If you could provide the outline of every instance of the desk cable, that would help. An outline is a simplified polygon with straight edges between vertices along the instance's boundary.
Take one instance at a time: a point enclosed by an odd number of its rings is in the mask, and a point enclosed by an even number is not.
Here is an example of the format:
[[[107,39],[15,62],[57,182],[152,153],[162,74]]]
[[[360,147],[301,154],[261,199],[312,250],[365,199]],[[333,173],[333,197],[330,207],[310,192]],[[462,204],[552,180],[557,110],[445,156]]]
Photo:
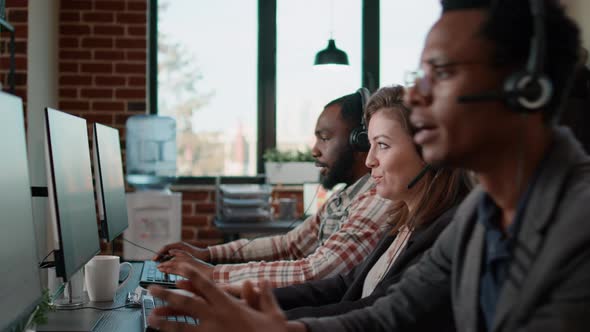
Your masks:
[[[55,266],[55,262],[53,261],[46,262],[46,260],[51,254],[55,252],[55,250],[51,250],[38,264],[39,268],[46,268],[53,267]]]
[[[255,237],[248,242],[239,247],[235,249],[229,259],[233,259],[238,252],[251,243],[257,239],[267,236],[266,234],[262,234]],[[320,188],[319,184],[311,201],[305,209],[303,215],[305,216],[311,207],[314,203],[318,195]],[[134,246],[152,253],[158,255],[158,252],[155,251],[135,243],[127,239],[123,238],[124,241]],[[294,219],[286,228],[290,229],[300,220]]]
[[[62,308],[56,309],[59,311],[73,311],[77,310],[90,309],[102,311],[109,311],[121,309],[126,308],[139,308],[138,304],[134,303],[127,303],[127,304],[115,307],[107,308],[103,308],[91,306],[78,307],[74,308]]]
[[[123,241],[124,241],[132,245],[141,249],[143,249],[149,252],[154,254],[158,254],[157,252],[153,250],[140,245],[133,242],[127,239],[123,238],[122,237]]]

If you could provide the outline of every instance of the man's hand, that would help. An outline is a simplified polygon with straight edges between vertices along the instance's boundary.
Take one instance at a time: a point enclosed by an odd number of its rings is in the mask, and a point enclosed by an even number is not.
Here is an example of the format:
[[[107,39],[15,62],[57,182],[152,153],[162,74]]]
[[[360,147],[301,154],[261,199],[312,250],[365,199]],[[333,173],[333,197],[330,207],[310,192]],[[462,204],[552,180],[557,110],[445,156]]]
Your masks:
[[[211,262],[210,251],[206,248],[199,248],[189,244],[185,242],[178,242],[176,243],[169,244],[160,249],[154,257],[152,257],[152,260],[157,261],[162,261],[164,257],[172,256],[170,252],[172,250],[177,250],[184,251],[188,253],[192,256],[196,258],[205,262]]]
[[[227,331],[256,331],[287,332],[287,322],[284,315],[277,304],[273,296],[268,283],[262,283],[260,292],[256,291],[248,281],[244,285],[246,301],[239,300],[224,292],[210,280],[202,275],[195,267],[186,261],[182,261],[177,264],[179,274],[189,279],[177,282],[177,286],[194,294],[193,296],[184,295],[156,286],[149,287],[150,293],[166,302],[167,306],[154,309],[148,319],[149,325],[164,331],[206,331],[210,332]],[[199,320],[199,326],[191,326],[184,323],[174,322],[166,320],[166,316],[174,316],[176,315],[188,315]]]
[[[157,267],[161,272],[169,274],[174,274],[182,276],[188,279],[188,276],[182,274],[184,270],[179,267],[187,264],[191,266],[201,274],[201,275],[209,280],[213,280],[213,272],[214,268],[212,265],[192,256],[184,251],[172,249],[168,252],[173,258],[173,259],[160,263]]]

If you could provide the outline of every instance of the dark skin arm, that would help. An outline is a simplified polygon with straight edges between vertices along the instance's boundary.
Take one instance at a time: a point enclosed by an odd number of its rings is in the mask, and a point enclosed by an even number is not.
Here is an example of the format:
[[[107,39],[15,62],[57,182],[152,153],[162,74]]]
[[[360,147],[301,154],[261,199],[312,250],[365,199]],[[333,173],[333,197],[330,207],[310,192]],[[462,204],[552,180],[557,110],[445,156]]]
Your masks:
[[[180,275],[188,279],[188,276],[184,275],[183,276],[184,270],[179,267],[182,265],[189,264],[195,269],[203,276],[212,281],[214,267],[210,264],[203,261],[195,257],[184,251],[173,249],[169,251],[169,252],[173,259],[163,262],[158,265],[158,269],[163,273]]]
[[[210,251],[206,248],[200,248],[189,244],[185,242],[177,242],[175,243],[169,244],[160,249],[152,259],[152,260],[157,261],[166,261],[172,256],[171,251],[174,250],[182,251],[186,252],[192,256],[196,258],[205,262],[211,262]]]

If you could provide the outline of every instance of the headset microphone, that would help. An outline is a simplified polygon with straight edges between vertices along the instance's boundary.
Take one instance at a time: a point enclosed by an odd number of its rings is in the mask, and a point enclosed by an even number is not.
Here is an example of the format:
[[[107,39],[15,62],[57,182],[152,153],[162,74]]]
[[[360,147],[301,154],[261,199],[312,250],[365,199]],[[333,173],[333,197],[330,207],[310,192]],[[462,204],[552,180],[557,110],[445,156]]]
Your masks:
[[[478,102],[499,101],[503,101],[507,99],[506,95],[507,94],[499,91],[491,91],[487,92],[478,94],[460,96],[456,99],[458,103],[469,103]]]
[[[427,173],[429,171],[433,169],[431,165],[427,164],[426,165],[420,172],[419,172],[417,176],[412,179],[407,186],[407,189],[410,189],[416,185]]]
[[[543,4],[543,0],[529,0],[530,9],[533,23],[533,34],[530,44],[529,56],[525,68],[510,75],[504,82],[502,90],[496,91],[489,91],[477,94],[460,96],[456,99],[458,103],[464,103],[494,101],[503,101],[514,110],[518,112],[533,112],[540,111],[550,103],[553,92],[553,86],[551,81],[548,76],[544,73],[545,67],[545,12]]]

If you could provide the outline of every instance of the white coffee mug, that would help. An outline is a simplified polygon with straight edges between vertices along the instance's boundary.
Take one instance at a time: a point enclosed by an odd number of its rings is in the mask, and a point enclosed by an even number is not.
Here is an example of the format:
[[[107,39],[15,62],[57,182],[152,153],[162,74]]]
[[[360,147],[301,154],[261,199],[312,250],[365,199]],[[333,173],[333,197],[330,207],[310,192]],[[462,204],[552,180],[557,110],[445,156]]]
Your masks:
[[[118,256],[98,255],[91,259],[85,266],[85,281],[89,299],[96,302],[107,301],[113,301],[117,290],[125,285],[132,275],[133,271],[133,267],[129,262],[120,263],[120,257]],[[128,264],[129,268],[129,272],[124,282],[117,286],[119,278],[120,267]]]

